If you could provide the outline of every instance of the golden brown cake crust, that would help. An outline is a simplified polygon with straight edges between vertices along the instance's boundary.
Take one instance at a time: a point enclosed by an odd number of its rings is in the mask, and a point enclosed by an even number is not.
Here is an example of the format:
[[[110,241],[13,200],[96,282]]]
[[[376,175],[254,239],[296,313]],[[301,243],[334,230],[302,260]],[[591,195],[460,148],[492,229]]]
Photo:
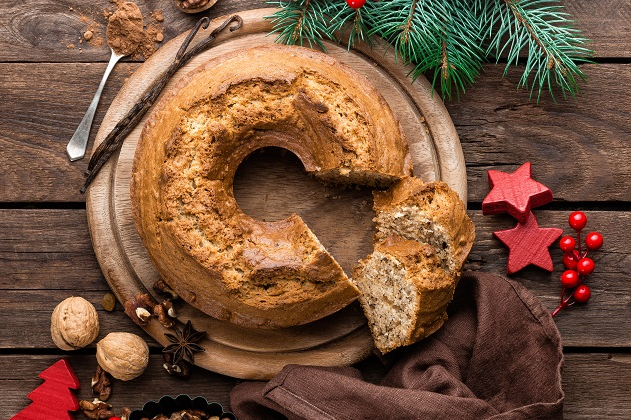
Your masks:
[[[424,182],[420,178],[408,177],[398,182],[386,191],[377,191],[373,192],[374,200],[374,208],[377,213],[391,213],[403,206],[414,206],[430,219],[431,224],[440,226],[443,230],[453,252],[452,258],[455,271],[460,271],[472,247],[475,237],[475,228],[473,223],[466,213],[466,207],[455,191],[442,181]],[[376,241],[380,241],[392,234],[388,229],[382,229],[377,228]]]
[[[241,161],[254,150],[268,146],[284,147],[296,154],[309,172],[325,180],[373,185],[388,185],[411,174],[411,164],[407,143],[400,127],[384,100],[365,78],[324,54],[300,47],[266,46],[228,54],[211,60],[186,76],[159,101],[143,129],[134,160],[131,189],[132,206],[138,232],[160,274],[185,300],[211,316],[248,326],[283,327],[309,322],[341,309],[357,297],[357,291],[340,268],[301,219],[296,214],[284,221],[269,223],[254,220],[241,212],[232,193],[233,177]]]

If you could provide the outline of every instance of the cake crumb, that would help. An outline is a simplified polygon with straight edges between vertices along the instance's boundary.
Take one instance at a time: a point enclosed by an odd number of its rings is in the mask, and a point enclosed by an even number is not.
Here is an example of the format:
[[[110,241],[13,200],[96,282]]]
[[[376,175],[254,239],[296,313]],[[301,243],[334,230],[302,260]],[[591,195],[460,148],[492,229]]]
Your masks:
[[[74,49],[75,47],[75,45],[71,43],[72,44],[69,44],[65,47],[68,49]]]
[[[84,32],[83,37],[86,41],[88,41],[93,38],[93,32],[90,30],[88,30]]]
[[[155,21],[159,22],[163,22],[164,20],[164,15],[162,10],[156,10],[152,12],[152,18],[156,20]]]

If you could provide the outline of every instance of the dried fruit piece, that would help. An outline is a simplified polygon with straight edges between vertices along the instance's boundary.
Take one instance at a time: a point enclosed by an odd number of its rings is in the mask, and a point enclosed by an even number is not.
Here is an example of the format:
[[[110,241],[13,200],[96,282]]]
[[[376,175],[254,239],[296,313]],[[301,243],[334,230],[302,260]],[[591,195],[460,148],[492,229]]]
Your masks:
[[[102,306],[106,311],[110,312],[114,310],[116,304],[116,300],[115,296],[111,293],[106,293],[103,297],[102,302]]]

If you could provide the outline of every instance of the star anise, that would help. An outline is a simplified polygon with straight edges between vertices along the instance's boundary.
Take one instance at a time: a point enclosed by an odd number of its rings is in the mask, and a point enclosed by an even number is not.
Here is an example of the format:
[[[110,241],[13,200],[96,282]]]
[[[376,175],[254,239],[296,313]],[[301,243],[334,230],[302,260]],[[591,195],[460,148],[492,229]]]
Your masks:
[[[204,351],[204,350],[198,343],[206,335],[206,331],[197,331],[193,328],[190,320],[189,319],[181,332],[176,326],[175,331],[175,335],[167,333],[165,335],[168,340],[174,344],[169,344],[163,349],[163,353],[171,353],[173,356],[172,364],[179,364],[182,360],[194,364],[194,353]]]

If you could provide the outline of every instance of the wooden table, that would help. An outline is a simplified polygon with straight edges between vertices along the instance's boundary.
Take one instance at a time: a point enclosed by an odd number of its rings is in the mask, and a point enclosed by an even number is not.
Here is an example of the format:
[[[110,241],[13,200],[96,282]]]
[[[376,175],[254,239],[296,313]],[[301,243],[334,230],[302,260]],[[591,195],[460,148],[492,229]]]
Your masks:
[[[75,0],[0,2],[0,258],[0,387],[5,398],[0,405],[0,418],[9,418],[31,402],[25,396],[42,382],[36,375],[66,353],[56,349],[50,337],[50,314],[57,303],[70,295],[84,296],[100,310],[101,338],[110,331],[132,331],[142,335],[151,346],[151,363],[146,373],[136,381],[115,383],[111,402],[118,409],[125,405],[136,409],[144,402],[168,394],[186,393],[200,395],[228,406],[228,393],[238,380],[198,369],[187,382],[168,377],[161,368],[160,346],[127,318],[119,304],[113,314],[101,310],[100,299],[109,289],[93,253],[86,217],[84,196],[79,193],[88,159],[70,163],[64,149],[92,98],[109,57],[109,49],[78,43],[90,19],[99,23],[104,36],[105,20],[101,11],[115,8],[108,0],[85,1]],[[631,126],[629,96],[631,46],[630,1],[599,1],[577,0],[565,3],[593,44],[597,64],[582,66],[590,79],[578,99],[555,103],[545,96],[538,104],[528,99],[527,92],[515,90],[519,74],[513,71],[504,79],[500,67],[486,65],[486,74],[456,102],[447,105],[459,134],[467,164],[469,192],[468,205],[477,229],[477,239],[467,268],[504,273],[508,251],[491,235],[493,231],[510,227],[515,222],[507,216],[481,216],[481,202],[489,190],[486,173],[490,169],[512,171],[526,161],[532,162],[534,177],[554,191],[555,201],[535,211],[541,225],[566,229],[569,212],[582,209],[588,215],[590,228],[602,232],[606,241],[603,250],[595,254],[596,271],[590,278],[593,294],[589,304],[562,311],[555,319],[562,335],[566,357],[563,375],[567,419],[631,418],[631,283],[629,277],[631,238]],[[530,267],[513,276],[539,297],[550,310],[558,304],[561,251],[552,250],[556,270],[552,274]],[[163,9],[165,42],[192,26],[197,17],[182,14],[168,0],[139,2],[147,17],[152,10]],[[91,138],[115,95],[140,63],[125,58],[115,69],[103,93]],[[90,399],[90,378],[96,366],[94,345],[68,356],[83,386],[78,397]],[[265,1],[220,1],[208,13],[212,17],[265,6]],[[358,365],[370,380],[378,378],[382,372],[372,357]]]

